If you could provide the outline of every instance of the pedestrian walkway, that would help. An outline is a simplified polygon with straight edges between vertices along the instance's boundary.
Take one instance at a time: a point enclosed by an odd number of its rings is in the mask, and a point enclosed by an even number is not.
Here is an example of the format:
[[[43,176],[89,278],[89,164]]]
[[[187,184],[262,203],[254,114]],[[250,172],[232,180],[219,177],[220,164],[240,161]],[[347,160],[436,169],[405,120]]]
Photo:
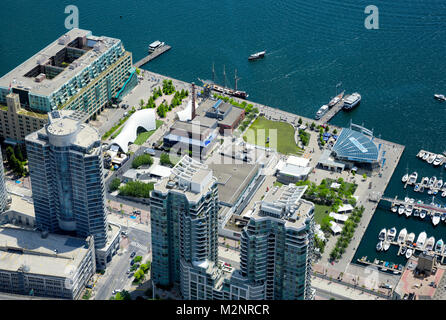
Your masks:
[[[345,299],[358,300],[386,300],[374,295],[363,292],[363,291],[346,286],[338,282],[331,281],[322,279],[318,277],[313,276],[311,282],[312,287],[316,289],[316,295],[318,290],[318,289],[329,293],[333,293],[335,295],[344,297]]]

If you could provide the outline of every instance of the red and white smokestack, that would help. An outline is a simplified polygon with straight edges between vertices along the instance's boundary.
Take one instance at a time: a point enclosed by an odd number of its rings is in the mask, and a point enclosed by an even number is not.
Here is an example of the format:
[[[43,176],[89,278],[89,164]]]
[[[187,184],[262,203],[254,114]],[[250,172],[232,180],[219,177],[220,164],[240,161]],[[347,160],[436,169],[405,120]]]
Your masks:
[[[192,107],[191,120],[193,120],[194,119],[196,115],[195,104],[195,85],[193,81],[192,84]]]

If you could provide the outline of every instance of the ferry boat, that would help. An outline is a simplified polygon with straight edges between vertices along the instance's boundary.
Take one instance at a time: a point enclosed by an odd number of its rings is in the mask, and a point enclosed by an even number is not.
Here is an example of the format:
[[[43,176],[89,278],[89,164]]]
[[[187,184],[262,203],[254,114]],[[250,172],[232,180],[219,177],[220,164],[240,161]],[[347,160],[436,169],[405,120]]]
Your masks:
[[[446,101],[446,96],[442,94],[434,94],[434,98],[440,101]]]
[[[400,243],[404,243],[405,240],[407,235],[407,229],[405,228],[403,228],[400,232],[398,236],[398,242]]]
[[[387,231],[384,227],[380,232],[378,238],[380,241],[384,241],[386,237]]]
[[[165,44],[165,42],[162,42],[158,40],[156,41],[155,41],[149,45],[148,50],[149,53],[153,53],[156,50],[162,48]]]
[[[417,239],[416,244],[417,247],[422,249],[423,247],[424,249],[424,245],[426,241],[427,236],[426,231],[425,233],[424,231],[420,233]]]
[[[334,97],[335,98],[332,98],[328,104],[329,108],[331,108],[337,104],[337,103],[341,101],[344,95],[345,91],[342,92]]]
[[[413,253],[413,249],[412,248],[408,248],[405,255],[408,260],[412,255]]]
[[[248,58],[249,61],[258,60],[264,58],[264,57],[266,53],[266,51],[260,51],[262,52],[258,52],[250,55]]]
[[[344,99],[344,103],[343,108],[345,110],[350,110],[359,105],[361,100],[361,96],[359,93],[355,92]]]
[[[444,245],[444,243],[442,239],[439,239],[436,244],[435,247],[435,252],[440,253],[441,253]]]
[[[317,112],[315,116],[315,119],[318,120],[324,115],[326,114],[329,109],[328,105],[323,105]]]
[[[433,250],[435,243],[435,238],[432,236],[427,240],[425,249],[428,251],[429,251]]]
[[[377,244],[376,249],[378,252],[383,250],[383,241],[379,241]]]

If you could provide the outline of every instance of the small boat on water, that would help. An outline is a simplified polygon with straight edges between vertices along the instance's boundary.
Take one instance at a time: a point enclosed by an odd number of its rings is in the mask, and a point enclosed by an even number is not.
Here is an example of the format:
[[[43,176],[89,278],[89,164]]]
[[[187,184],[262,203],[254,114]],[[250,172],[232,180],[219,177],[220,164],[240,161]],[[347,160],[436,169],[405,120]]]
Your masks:
[[[332,98],[328,104],[329,108],[331,108],[337,104],[337,103],[341,101],[344,95],[345,91],[344,91]]]
[[[415,183],[414,190],[415,192],[419,192],[420,190],[420,185],[418,182],[416,185]]]
[[[428,186],[429,182],[429,178],[427,177],[423,177],[421,182],[421,186],[426,187]]]
[[[443,180],[441,179],[437,181],[435,185],[435,188],[440,189],[442,188],[443,184]]]
[[[405,212],[405,206],[404,205],[400,205],[398,209],[398,214],[401,215]]]
[[[443,191],[441,195],[442,197],[446,197],[446,190],[444,191]]]
[[[422,158],[425,154],[425,152],[421,151],[417,154],[418,159],[419,158]]]
[[[432,164],[436,157],[436,154],[432,154],[432,156],[431,154],[427,160],[428,163],[431,164]]]
[[[427,151],[423,156],[422,159],[426,161],[427,161],[430,155]]]
[[[438,224],[440,221],[440,214],[439,212],[435,212],[432,217],[432,222],[434,226],[438,225]]]
[[[264,57],[266,53],[266,51],[263,51],[259,52],[252,54],[248,57],[248,60],[252,61],[254,60],[258,60],[264,58]]]
[[[398,238],[398,242],[400,243],[404,243],[406,239],[407,234],[407,230],[408,229],[404,228],[399,232]]]
[[[413,253],[413,249],[412,248],[408,248],[405,255],[408,260],[412,255]]]
[[[409,244],[413,244],[413,243],[415,239],[415,233],[411,232],[413,233],[408,234],[407,238],[406,239],[406,243]]]
[[[407,181],[409,177],[409,176],[410,175],[406,174],[402,177],[402,181],[403,183],[407,182]]]
[[[388,241],[384,241],[383,244],[383,250],[386,251],[390,248],[390,242]]]
[[[420,233],[418,237],[416,242],[416,246],[419,248],[424,248],[424,247],[426,240],[427,236],[426,231],[425,233],[424,231]]]
[[[405,209],[405,213],[406,217],[408,217],[412,214],[413,208],[414,207],[410,204],[408,205],[407,205]]]
[[[408,180],[408,184],[415,184],[418,176],[418,173],[417,172],[413,172],[409,177]]]
[[[387,231],[384,227],[380,232],[378,238],[380,241],[384,241],[386,237]]]
[[[395,227],[392,227],[387,233],[387,241],[391,242],[395,239],[397,231]]]
[[[405,255],[406,251],[407,251],[407,247],[405,246],[404,245],[401,249],[400,253],[401,255]]]
[[[440,165],[443,160],[444,156],[442,155],[437,155],[433,163],[434,166],[436,166]]]
[[[377,244],[376,249],[378,252],[383,250],[383,241],[379,241]]]
[[[420,218],[423,219],[426,217],[427,211],[423,209],[420,211]]]
[[[439,239],[436,244],[435,247],[435,252],[440,253],[441,253],[444,245],[444,243],[442,239]]]
[[[429,251],[433,250],[435,243],[435,238],[432,236],[427,240],[425,249],[428,251]]]
[[[415,217],[419,217],[420,213],[420,210],[419,209],[415,209],[413,212],[413,216]]]
[[[398,211],[398,207],[395,205],[394,204],[391,208],[391,211],[395,213]]]
[[[434,98],[437,100],[442,101],[446,101],[446,96],[442,94],[434,94]]]

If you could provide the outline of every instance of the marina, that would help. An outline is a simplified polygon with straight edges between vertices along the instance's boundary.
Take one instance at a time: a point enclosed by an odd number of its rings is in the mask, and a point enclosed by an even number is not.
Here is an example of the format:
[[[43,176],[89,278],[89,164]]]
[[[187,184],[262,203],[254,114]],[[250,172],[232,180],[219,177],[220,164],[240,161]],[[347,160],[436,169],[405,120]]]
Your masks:
[[[142,66],[164,53],[170,50],[171,48],[172,47],[162,42],[156,41],[149,46],[149,53],[147,56],[140,60],[133,64],[137,68],[138,68]],[[153,45],[158,42],[159,42],[159,45],[155,47],[151,46]]]
[[[445,164],[444,168],[446,169],[446,151],[443,152],[443,154],[438,154],[431,152],[423,150],[420,150],[417,154],[417,158],[418,158],[425,161],[429,164],[431,164],[435,167],[440,167],[444,165]]]
[[[404,190],[409,186],[413,186],[414,192],[418,192],[422,193],[427,190],[428,195],[436,196],[437,194],[444,198],[446,195],[446,185],[441,177],[439,180],[436,176],[428,177],[423,177],[420,182],[417,182],[418,174],[417,172],[413,172],[410,176],[407,172],[402,178],[402,182],[404,183]]]

